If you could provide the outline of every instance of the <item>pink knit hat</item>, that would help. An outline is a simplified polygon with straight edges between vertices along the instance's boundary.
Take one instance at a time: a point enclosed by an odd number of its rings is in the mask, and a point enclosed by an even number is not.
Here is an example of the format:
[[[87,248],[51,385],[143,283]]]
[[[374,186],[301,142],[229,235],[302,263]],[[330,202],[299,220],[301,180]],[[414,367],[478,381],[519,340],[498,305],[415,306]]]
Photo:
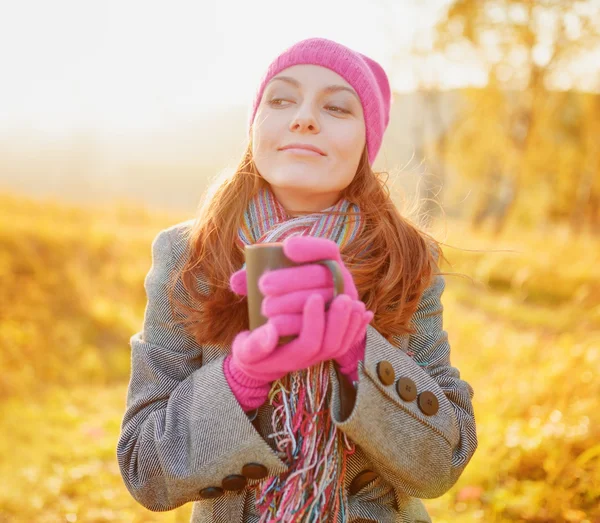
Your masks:
[[[265,88],[270,79],[283,70],[291,66],[301,64],[309,64],[318,65],[331,69],[345,79],[356,91],[361,101],[364,115],[366,130],[366,141],[369,163],[372,164],[380,148],[385,130],[389,122],[390,115],[391,91],[388,78],[382,67],[375,61],[362,54],[334,41],[322,38],[310,38],[301,41],[284,50],[281,54],[272,61],[261,81],[255,96],[249,118],[248,127],[252,125]]]

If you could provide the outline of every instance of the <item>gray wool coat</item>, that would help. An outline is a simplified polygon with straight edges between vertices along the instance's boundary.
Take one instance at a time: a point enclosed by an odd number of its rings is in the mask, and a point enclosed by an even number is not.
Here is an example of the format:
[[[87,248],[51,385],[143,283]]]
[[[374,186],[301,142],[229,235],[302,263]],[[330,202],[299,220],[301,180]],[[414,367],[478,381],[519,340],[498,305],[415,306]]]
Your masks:
[[[268,435],[272,430],[270,405],[264,405],[251,415],[243,411],[227,384],[222,368],[224,349],[209,344],[200,346],[181,328],[166,325],[171,317],[166,292],[168,280],[186,251],[189,220],[160,231],[152,243],[152,264],[144,283],[147,301],[142,330],[131,337],[131,374],[117,448],[117,459],[125,485],[133,497],[150,511],[167,511],[193,501],[192,523],[233,523],[258,522],[255,500],[257,479],[244,478],[243,465],[257,464],[271,476],[287,470]],[[417,334],[400,336],[392,345],[369,324],[364,362],[360,364],[355,405],[347,418],[342,419],[340,408],[340,384],[331,364],[332,395],[330,408],[334,423],[356,443],[356,452],[348,459],[345,489],[349,492],[348,522],[432,522],[421,500],[440,496],[453,486],[477,449],[476,426],[472,404],[473,390],[451,363],[447,332],[443,329],[441,296],[446,283],[440,274],[424,293],[413,320]],[[240,490],[222,490],[225,477],[248,481]],[[198,281],[199,290],[207,291],[206,282]],[[412,358],[405,353],[409,350],[416,354]]]

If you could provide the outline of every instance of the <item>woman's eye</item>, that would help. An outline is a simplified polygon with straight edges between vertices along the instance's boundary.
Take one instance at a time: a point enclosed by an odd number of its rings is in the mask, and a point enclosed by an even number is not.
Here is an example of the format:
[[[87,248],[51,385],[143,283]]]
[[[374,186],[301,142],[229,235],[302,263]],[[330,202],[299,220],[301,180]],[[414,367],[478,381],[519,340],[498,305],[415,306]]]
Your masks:
[[[350,112],[342,108],[335,106],[327,106],[328,109],[331,109],[335,111],[333,112],[338,112],[343,114],[347,114]]]
[[[280,98],[273,98],[267,102],[269,106],[279,107],[283,107],[285,102],[292,103],[291,101],[286,99]],[[324,108],[340,114],[350,114],[350,111],[349,111],[337,106],[329,105]]]
[[[287,100],[279,98],[273,98],[275,99],[271,99],[268,103],[273,106],[281,106],[281,103],[279,102],[283,102],[287,101]]]

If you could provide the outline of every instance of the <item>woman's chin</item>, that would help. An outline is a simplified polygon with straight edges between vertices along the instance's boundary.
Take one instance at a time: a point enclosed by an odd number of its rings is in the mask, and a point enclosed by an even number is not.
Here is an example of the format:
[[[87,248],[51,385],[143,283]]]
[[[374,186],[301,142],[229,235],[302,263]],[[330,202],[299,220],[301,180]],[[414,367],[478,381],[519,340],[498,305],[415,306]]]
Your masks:
[[[267,180],[272,185],[284,188],[288,188],[301,190],[302,189],[306,190],[309,189],[313,191],[319,187],[323,181],[323,175],[314,172],[309,170],[287,170],[284,172],[280,172],[275,176]]]

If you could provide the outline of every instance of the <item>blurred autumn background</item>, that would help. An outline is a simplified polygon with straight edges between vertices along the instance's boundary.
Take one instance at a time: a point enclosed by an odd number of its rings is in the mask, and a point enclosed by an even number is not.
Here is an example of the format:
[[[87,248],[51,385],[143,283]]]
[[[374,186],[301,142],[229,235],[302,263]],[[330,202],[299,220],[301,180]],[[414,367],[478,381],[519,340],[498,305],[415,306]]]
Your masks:
[[[254,2],[14,2],[0,16],[0,190],[0,522],[188,522],[191,504],[167,513],[152,513],[136,503],[124,487],[116,464],[116,448],[129,374],[129,337],[140,329],[146,301],[143,283],[151,262],[150,244],[161,229],[193,217],[207,184],[222,171],[234,167],[244,149],[246,112],[255,86],[270,59],[297,40],[318,35],[334,39],[376,58],[388,70],[394,91],[392,119],[374,169],[388,171],[393,198],[421,201],[417,222],[447,244],[444,251],[450,262],[444,296],[444,325],[452,345],[453,363],[473,388],[480,447],[457,484],[441,498],[425,501],[434,522],[600,522],[600,43],[600,1],[452,0],[360,3],[310,0],[293,6],[266,0]]]

